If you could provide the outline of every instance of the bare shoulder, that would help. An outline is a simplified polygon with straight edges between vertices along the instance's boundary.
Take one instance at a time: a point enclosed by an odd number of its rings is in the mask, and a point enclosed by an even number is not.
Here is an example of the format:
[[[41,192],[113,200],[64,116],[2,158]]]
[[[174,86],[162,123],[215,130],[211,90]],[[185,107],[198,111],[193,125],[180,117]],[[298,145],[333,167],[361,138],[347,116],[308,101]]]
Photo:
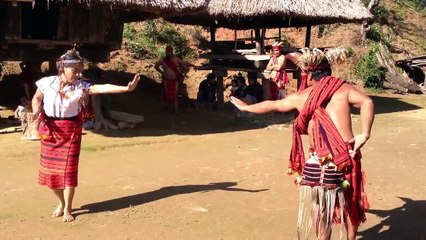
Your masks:
[[[172,61],[179,63],[179,62],[183,61],[180,57],[176,56],[173,56],[172,59]]]
[[[157,60],[155,64],[158,65],[164,64],[163,63],[163,58],[161,58]]]
[[[312,86],[301,91],[291,94],[285,98],[283,99],[287,99],[293,103],[293,105],[295,105],[298,110],[301,110],[303,108],[306,101],[309,95],[312,90]]]

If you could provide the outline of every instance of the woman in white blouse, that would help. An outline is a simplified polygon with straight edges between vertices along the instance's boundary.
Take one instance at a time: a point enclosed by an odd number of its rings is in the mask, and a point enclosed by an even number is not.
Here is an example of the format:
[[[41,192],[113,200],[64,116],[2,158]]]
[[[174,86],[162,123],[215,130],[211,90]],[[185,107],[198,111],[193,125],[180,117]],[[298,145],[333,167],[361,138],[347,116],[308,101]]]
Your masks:
[[[140,79],[139,73],[135,75],[132,81],[129,82],[127,86],[121,86],[109,84],[92,85],[87,81],[80,78],[84,65],[83,60],[75,49],[68,51],[57,60],[58,75],[54,76],[45,77],[36,82],[37,90],[32,101],[33,119],[41,118],[40,130],[41,148],[39,178],[39,185],[51,188],[59,201],[59,205],[52,214],[52,217],[58,217],[63,216],[63,221],[68,222],[73,221],[72,210],[72,203],[77,182],[79,157],[82,131],[82,105],[86,97],[93,94],[118,93],[132,92],[135,89]]]

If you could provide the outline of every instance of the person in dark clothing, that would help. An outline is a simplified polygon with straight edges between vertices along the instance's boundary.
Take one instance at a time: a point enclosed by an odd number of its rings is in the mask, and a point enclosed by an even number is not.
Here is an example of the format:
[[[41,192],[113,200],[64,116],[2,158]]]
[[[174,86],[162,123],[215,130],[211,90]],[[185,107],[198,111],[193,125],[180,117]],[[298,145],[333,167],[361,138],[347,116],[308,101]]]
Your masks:
[[[258,82],[256,78],[249,78],[248,80],[249,84],[244,90],[244,97],[252,99],[251,103],[256,103],[261,102],[264,100],[263,95],[263,89],[261,85]],[[255,100],[255,102],[252,101]]]
[[[209,74],[208,74],[206,79],[202,81],[199,85],[199,88],[197,96],[197,101],[204,104],[209,107],[213,107],[217,100],[216,94],[217,86],[216,78],[215,74],[211,73]]]

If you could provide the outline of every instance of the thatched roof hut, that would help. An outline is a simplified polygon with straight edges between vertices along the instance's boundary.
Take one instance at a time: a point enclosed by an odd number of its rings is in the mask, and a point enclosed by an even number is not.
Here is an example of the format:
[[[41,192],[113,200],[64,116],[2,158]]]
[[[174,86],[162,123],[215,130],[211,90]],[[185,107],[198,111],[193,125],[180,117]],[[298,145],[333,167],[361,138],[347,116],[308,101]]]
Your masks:
[[[88,7],[99,6],[104,6],[109,7],[112,11],[121,12],[127,13],[128,14],[121,15],[125,16],[125,21],[140,21],[148,19],[153,18],[164,16],[173,16],[179,14],[186,14],[196,12],[204,9],[207,4],[207,0],[78,0],[73,2],[75,2]]]
[[[139,21],[156,18],[162,16],[172,16],[178,14],[189,14],[205,8],[208,0],[14,0],[12,1],[0,1],[0,43],[3,47],[0,51],[0,59],[5,60],[27,60],[54,59],[61,53],[70,48],[73,43],[77,43],[80,49],[88,59],[95,61],[107,61],[109,57],[109,52],[121,48],[124,22]]]
[[[94,4],[100,4],[118,7],[134,8],[141,9],[152,12],[163,12],[167,11],[174,12],[180,12],[197,10],[205,7],[207,3],[207,0],[80,0],[79,2],[83,4],[93,5]]]
[[[210,0],[206,8],[202,11],[191,14],[186,14],[174,17],[166,17],[167,20],[176,23],[200,25],[210,27],[214,26],[235,29],[270,28],[283,27],[298,27],[310,25],[314,25],[338,23],[360,22],[372,17],[370,13],[362,3],[358,0],[259,0]]]

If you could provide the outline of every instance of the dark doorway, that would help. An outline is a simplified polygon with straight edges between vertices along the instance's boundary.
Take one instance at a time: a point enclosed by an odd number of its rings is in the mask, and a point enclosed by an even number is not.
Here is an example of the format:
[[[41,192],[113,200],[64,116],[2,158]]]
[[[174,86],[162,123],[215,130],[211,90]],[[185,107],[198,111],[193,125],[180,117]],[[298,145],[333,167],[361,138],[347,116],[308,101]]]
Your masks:
[[[51,1],[39,0],[35,0],[35,4],[33,9],[33,3],[22,3],[22,39],[42,39],[53,40],[57,39],[57,29],[59,12],[59,8],[60,4]]]

